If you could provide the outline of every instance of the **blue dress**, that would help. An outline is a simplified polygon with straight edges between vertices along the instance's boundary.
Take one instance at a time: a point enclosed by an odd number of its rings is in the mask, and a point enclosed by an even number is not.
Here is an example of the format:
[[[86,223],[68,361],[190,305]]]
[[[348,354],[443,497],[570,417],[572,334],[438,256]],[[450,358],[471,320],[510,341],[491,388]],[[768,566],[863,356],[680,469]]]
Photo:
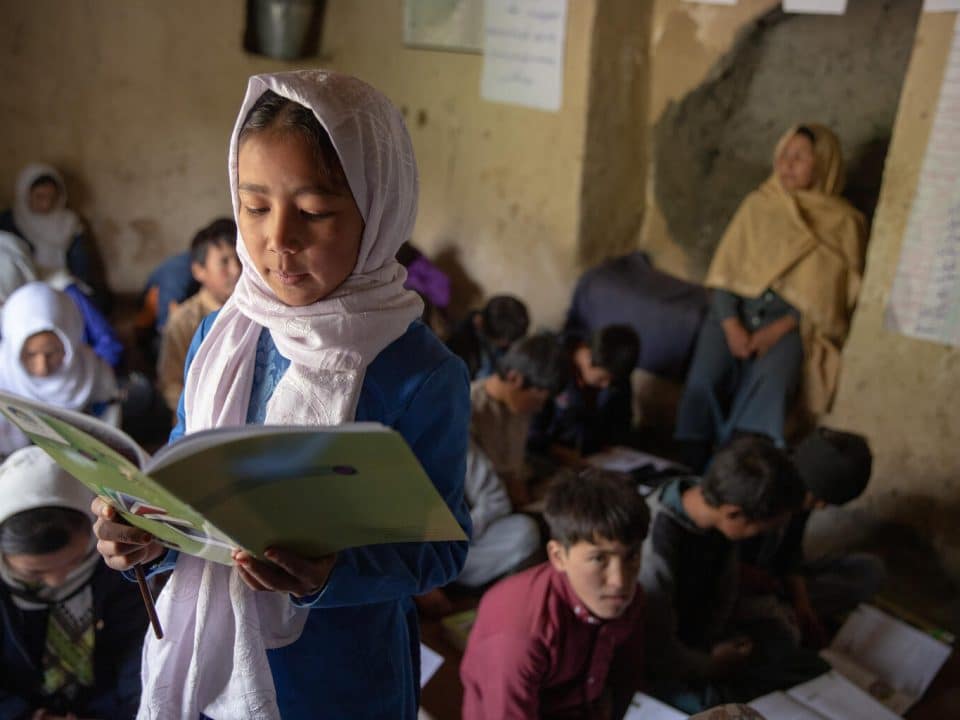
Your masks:
[[[324,591],[300,603],[313,608],[301,637],[290,646],[267,651],[283,720],[326,718],[403,720],[416,718],[419,692],[419,631],[412,597],[455,580],[465,562],[468,542],[381,544],[340,551]],[[470,534],[471,522],[463,491],[470,407],[467,373],[463,361],[451,354],[426,326],[417,320],[369,365],[362,387],[355,420],[377,421],[398,431],[406,440],[462,527]],[[267,329],[260,334],[247,423],[263,423],[268,400],[291,362],[280,355]],[[185,365],[189,366],[217,314],[205,318],[191,343]],[[170,442],[183,436],[185,424],[182,396]],[[176,555],[170,552],[153,572],[171,569]]]

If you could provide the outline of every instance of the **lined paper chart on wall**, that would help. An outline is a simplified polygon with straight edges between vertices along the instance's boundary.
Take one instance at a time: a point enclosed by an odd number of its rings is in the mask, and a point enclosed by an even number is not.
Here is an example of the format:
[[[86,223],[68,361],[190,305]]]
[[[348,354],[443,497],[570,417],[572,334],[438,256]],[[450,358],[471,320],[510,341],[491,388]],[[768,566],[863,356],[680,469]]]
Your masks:
[[[899,263],[886,313],[886,324],[889,329],[920,339],[960,346],[960,17],[958,17],[943,83],[915,195],[904,235]]]
[[[562,101],[563,69],[567,4],[566,0],[485,0],[485,18],[484,61],[481,85],[481,96],[487,100],[525,106],[544,110],[559,111]]]

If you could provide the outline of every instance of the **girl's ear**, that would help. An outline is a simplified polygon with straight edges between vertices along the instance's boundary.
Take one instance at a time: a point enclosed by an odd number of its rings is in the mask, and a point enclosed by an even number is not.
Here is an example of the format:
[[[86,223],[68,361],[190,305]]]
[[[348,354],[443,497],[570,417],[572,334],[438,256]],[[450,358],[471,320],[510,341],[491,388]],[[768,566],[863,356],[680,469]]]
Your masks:
[[[567,557],[567,552],[562,543],[551,539],[547,544],[547,552],[548,558],[552,566],[559,572],[565,572]]]
[[[507,371],[506,378],[506,382],[513,390],[519,390],[523,388],[524,381],[524,377],[519,371],[512,369]]]

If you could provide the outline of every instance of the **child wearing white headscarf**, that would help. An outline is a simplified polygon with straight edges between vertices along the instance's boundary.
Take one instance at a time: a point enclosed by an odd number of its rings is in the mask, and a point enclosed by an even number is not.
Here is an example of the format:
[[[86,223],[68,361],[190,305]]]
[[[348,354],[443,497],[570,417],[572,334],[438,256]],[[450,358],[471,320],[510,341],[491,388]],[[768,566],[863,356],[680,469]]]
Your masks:
[[[116,421],[108,406],[117,396],[116,380],[110,367],[83,342],[84,324],[82,315],[70,297],[40,282],[31,282],[21,287],[10,296],[0,312],[0,390],[33,400],[68,409],[104,416],[109,421]],[[28,444],[26,436],[4,419],[0,419],[0,454],[5,455]],[[55,352],[40,371],[29,369],[28,354],[33,340],[39,337],[46,339]]]
[[[470,407],[466,369],[418,319],[423,303],[403,286],[406,273],[394,257],[415,221],[418,181],[412,145],[399,112],[383,95],[357,79],[327,71],[300,71],[252,77],[230,142],[229,173],[239,231],[237,250],[244,269],[232,296],[219,313],[204,320],[188,352],[186,382],[172,439],[207,428],[255,423],[333,425],[350,421],[379,421],[400,431],[465,531],[471,530],[463,488]],[[411,598],[454,580],[466,560],[467,542],[385,544],[345,550],[326,558],[310,559],[266,551],[273,565],[236,552],[232,569],[159,549],[148,535],[119,526],[99,499],[97,533],[108,564],[120,570],[146,560],[152,572],[174,570],[157,604],[166,639],[148,638],[144,652],[142,718],[259,718],[416,718],[419,654],[417,621]],[[254,158],[268,181],[242,179]],[[339,247],[350,235],[356,211],[355,257]],[[346,262],[346,273],[330,281],[327,274]],[[299,185],[305,166],[310,184]]]
[[[60,717],[133,718],[138,705],[140,653],[146,618],[137,588],[108,569],[96,551],[90,508],[92,493],[58,466],[42,449],[32,446],[15,451],[0,467],[0,681],[0,718],[51,718]]]

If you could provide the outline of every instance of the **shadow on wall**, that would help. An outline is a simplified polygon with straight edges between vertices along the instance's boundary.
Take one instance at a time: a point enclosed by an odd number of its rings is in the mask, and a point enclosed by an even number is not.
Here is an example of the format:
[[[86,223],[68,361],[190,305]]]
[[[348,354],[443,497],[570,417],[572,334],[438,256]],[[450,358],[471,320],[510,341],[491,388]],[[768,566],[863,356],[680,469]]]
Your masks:
[[[705,82],[678,102],[671,103],[656,124],[653,133],[654,191],[674,241],[689,254],[692,270],[703,274],[728,222],[744,197],[770,174],[772,149],[783,131],[795,122],[822,122],[839,135],[847,162],[848,181],[845,196],[871,219],[877,202],[883,167],[922,0],[851,0],[844,16],[788,15],[777,8],[744,28],[732,50],[712,69]]]
[[[449,277],[451,284],[451,296],[450,303],[447,309],[447,316],[454,324],[472,309],[480,306],[484,298],[484,290],[468,273],[464,267],[460,255],[459,249],[453,246],[447,246],[436,253],[432,259],[433,263]]]

